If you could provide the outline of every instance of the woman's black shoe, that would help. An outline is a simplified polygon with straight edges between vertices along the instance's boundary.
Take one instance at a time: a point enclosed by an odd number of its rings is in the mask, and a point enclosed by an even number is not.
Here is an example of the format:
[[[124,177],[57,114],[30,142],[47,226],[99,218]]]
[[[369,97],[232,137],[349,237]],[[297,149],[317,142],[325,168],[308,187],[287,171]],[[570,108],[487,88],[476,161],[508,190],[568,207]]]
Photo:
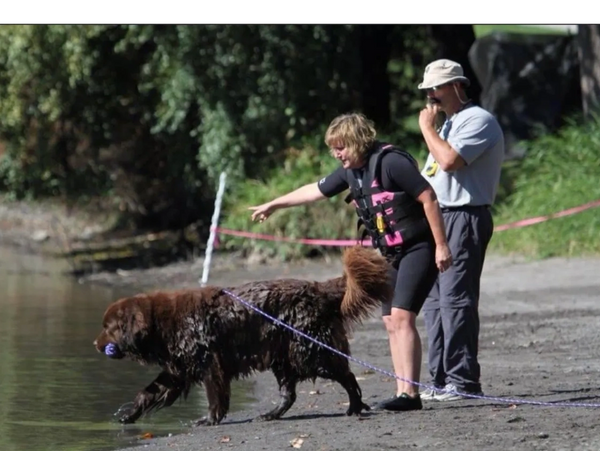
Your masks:
[[[392,402],[398,398],[398,395],[395,395],[390,398],[385,399],[381,401],[374,406],[374,410],[384,410],[386,405]]]
[[[423,408],[420,396],[418,395],[412,397],[405,393],[402,394],[393,398],[384,401],[380,403],[377,407],[384,410],[393,411],[401,411],[420,410]]]

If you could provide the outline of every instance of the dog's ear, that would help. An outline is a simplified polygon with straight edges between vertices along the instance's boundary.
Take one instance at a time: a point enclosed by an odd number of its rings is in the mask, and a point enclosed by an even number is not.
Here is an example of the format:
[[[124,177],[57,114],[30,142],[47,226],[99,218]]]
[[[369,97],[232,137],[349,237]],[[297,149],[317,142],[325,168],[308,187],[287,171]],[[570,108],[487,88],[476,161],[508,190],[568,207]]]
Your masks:
[[[151,313],[149,310],[150,304],[137,297],[129,298],[125,305],[123,305],[123,325],[124,323],[123,339],[128,342],[128,345],[137,347],[137,345],[148,335],[148,331]]]
[[[144,334],[143,335],[147,334],[148,323],[146,317],[144,310],[140,305],[136,305],[132,311],[131,322],[131,333],[134,335]]]
[[[143,301],[141,302],[136,302],[133,307],[131,314],[131,331],[133,335],[145,335],[148,333],[148,329],[150,318],[151,313],[149,310],[150,304]]]

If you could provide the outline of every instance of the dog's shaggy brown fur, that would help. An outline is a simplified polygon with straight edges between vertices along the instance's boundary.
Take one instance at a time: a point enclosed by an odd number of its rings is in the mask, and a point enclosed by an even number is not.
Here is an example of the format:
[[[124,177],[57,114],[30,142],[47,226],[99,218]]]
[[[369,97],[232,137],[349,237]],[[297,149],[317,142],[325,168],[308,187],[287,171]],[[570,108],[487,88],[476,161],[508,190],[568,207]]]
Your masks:
[[[348,392],[350,404],[346,415],[358,415],[368,407],[362,401],[361,391],[346,359],[276,324],[227,294],[220,287],[205,287],[199,289],[141,294],[119,300],[109,306],[104,315],[103,329],[94,343],[99,352],[104,352],[107,345],[112,342],[118,348],[114,358],[126,357],[144,364],[156,364],[163,370],[152,383],[137,394],[132,408],[119,418],[122,423],[131,423],[147,412],[169,406],[182,395],[186,397],[192,385],[200,382],[205,388],[209,406],[208,414],[195,424],[218,424],[228,412],[230,400],[230,381],[257,371],[271,370],[280,385],[280,404],[260,418],[269,420],[281,417],[295,402],[297,382],[321,377],[339,382]],[[387,262],[375,251],[357,246],[344,251],[344,276],[323,282],[314,282],[290,279],[247,283],[227,290],[277,319],[346,354],[350,353],[347,333],[350,326],[358,323],[392,294],[387,278]]]

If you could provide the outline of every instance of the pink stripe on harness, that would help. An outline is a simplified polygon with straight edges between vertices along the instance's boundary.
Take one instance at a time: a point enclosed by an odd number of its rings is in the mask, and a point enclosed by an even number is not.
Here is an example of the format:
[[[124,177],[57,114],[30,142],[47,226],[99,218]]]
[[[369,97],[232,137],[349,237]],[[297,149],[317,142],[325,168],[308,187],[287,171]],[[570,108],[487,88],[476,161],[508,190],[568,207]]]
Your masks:
[[[395,246],[403,243],[403,239],[399,231],[397,231],[392,234],[386,232],[385,236],[386,244],[389,246]],[[387,202],[393,199],[394,195],[393,193],[387,191],[383,191],[382,193],[372,195],[372,199],[373,205]],[[383,221],[381,213],[376,213],[376,225]],[[385,210],[385,214],[389,215],[393,212],[393,208],[389,208]],[[379,187],[377,180],[373,180],[372,187]],[[392,148],[394,145],[389,144],[381,148],[383,149]],[[390,220],[390,225],[394,224],[394,222]]]

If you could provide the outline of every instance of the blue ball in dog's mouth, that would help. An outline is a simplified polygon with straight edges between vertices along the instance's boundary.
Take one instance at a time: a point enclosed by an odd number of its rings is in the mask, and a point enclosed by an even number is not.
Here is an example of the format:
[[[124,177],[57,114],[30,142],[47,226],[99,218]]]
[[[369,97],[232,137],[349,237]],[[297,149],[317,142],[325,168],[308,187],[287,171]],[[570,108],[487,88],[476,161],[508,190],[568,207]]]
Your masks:
[[[105,355],[109,357],[114,358],[118,357],[121,355],[121,351],[115,343],[111,343],[107,344],[104,350]]]

